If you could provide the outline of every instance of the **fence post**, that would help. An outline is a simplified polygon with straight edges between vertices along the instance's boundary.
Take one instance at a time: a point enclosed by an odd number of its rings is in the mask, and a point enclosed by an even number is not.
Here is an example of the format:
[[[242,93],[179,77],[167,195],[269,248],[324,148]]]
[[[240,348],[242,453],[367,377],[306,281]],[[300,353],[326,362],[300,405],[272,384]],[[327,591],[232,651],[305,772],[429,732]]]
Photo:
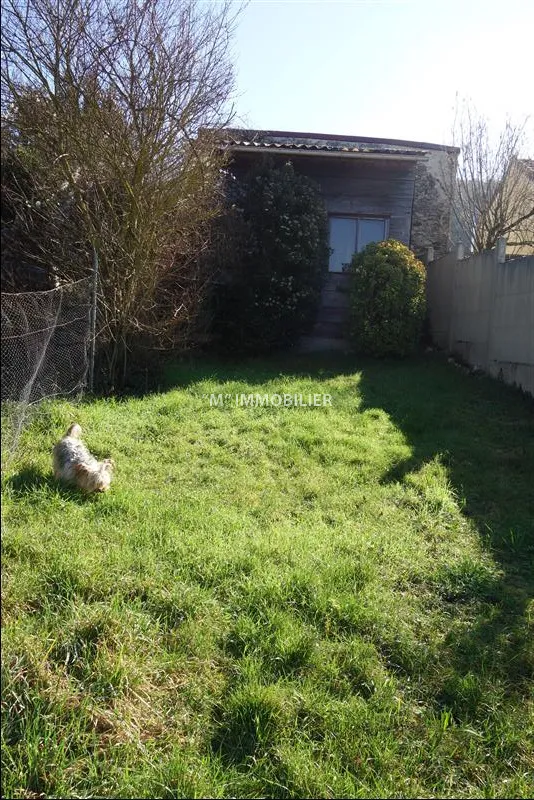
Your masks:
[[[495,375],[495,369],[492,373],[492,365],[495,361],[494,356],[494,347],[495,341],[494,328],[495,316],[496,294],[496,288],[498,279],[499,265],[505,263],[506,247],[507,241],[506,237],[498,237],[496,244],[496,248],[492,252],[494,255],[491,266],[491,279],[489,297],[488,323],[486,339],[487,343],[485,368],[490,374]]]
[[[454,350],[454,346],[456,326],[457,287],[458,277],[460,266],[460,262],[463,258],[464,252],[463,244],[458,243],[454,252],[451,254],[455,260],[451,283],[451,299],[448,340],[448,349],[451,354]]]
[[[430,245],[427,249],[427,256],[426,263],[428,264],[434,261],[434,247]]]
[[[457,309],[458,279],[460,268],[460,263],[464,258],[465,253],[464,249],[464,245],[462,242],[458,242],[454,252],[455,262],[452,280],[451,307],[448,342],[448,348],[450,353],[454,353],[454,343],[456,340],[456,313]]]
[[[93,247],[93,276],[91,300],[90,336],[89,365],[89,390],[92,394],[94,387],[94,371],[95,351],[96,329],[97,295],[99,262],[96,247]]]
[[[506,245],[507,241],[506,237],[501,237],[497,239],[496,247],[497,253],[497,263],[505,263],[506,249]]]

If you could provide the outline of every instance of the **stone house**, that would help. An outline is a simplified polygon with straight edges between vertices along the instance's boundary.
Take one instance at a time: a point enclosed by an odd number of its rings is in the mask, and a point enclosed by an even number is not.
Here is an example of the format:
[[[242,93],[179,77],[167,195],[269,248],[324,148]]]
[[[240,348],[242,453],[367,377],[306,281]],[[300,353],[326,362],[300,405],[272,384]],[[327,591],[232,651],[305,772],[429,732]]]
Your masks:
[[[508,191],[505,195],[506,201],[511,209],[514,217],[521,220],[507,235],[506,255],[510,257],[527,256],[534,256],[534,159],[518,159],[512,164],[508,178]]]
[[[506,250],[506,258],[534,255],[534,160],[514,158],[509,163],[503,180],[497,178],[493,189],[489,182],[483,183],[479,177],[474,181],[466,181],[457,187],[459,199],[457,213],[453,213],[451,237],[453,244],[461,244],[466,254],[473,252],[473,241],[482,212],[484,209],[483,232],[496,225],[501,229],[505,226]],[[464,212],[461,201],[462,192],[466,199]],[[514,225],[509,227],[506,220],[517,221]],[[493,195],[494,200],[488,204],[488,199]],[[471,230],[466,227],[470,222]]]
[[[425,258],[429,247],[433,247],[436,258],[450,248],[451,209],[439,181],[448,180],[455,171],[459,148],[426,143],[388,139],[292,132],[230,129],[224,132],[223,146],[231,154],[232,170],[237,174],[247,172],[259,158],[268,156],[275,160],[292,161],[295,170],[313,179],[320,188],[329,215],[331,252],[328,277],[324,287],[321,307],[314,331],[314,337],[330,340],[343,340],[347,306],[345,265],[350,262],[353,253],[362,250],[369,242],[393,238],[409,245],[420,258]]]

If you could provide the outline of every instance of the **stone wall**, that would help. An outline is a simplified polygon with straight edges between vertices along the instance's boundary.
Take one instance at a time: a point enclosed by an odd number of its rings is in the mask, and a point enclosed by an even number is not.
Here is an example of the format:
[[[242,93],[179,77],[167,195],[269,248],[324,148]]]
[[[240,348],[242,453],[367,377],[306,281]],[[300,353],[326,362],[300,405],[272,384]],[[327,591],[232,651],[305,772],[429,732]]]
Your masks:
[[[451,236],[452,208],[442,186],[449,184],[456,170],[457,153],[444,150],[430,150],[426,156],[417,163],[416,169],[410,245],[420,259],[426,259],[428,247],[433,247],[435,256],[439,257],[449,251],[452,245]]]

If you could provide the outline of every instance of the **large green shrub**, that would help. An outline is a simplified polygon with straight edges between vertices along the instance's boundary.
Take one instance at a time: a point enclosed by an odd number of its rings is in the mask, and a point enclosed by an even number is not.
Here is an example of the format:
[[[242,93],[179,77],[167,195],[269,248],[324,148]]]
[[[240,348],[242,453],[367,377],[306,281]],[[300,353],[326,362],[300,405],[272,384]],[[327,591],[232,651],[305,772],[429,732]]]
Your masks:
[[[291,163],[276,166],[269,162],[265,162],[243,178],[233,180],[231,191],[232,210],[227,214],[226,225],[227,239],[223,248],[225,253],[223,267],[226,283],[218,292],[215,328],[220,348],[234,352],[259,353],[291,346],[302,334],[307,332],[314,323],[329,256],[327,214],[317,187],[306,177],[296,173]]]
[[[350,267],[351,279],[351,310],[350,333],[353,344],[358,351],[376,356],[407,355],[414,351],[420,341],[425,314],[425,268],[408,247],[394,239],[378,243],[371,243],[360,253],[354,256]]]

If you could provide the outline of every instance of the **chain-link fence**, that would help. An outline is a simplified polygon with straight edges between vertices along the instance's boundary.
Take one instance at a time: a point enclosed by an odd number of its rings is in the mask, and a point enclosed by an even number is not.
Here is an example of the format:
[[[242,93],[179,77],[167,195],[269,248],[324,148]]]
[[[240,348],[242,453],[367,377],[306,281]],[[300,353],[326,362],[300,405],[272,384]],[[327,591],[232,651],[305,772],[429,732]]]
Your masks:
[[[2,413],[2,469],[16,448],[21,430],[28,417],[29,409],[41,400],[58,396],[79,396],[86,387],[91,368],[94,309],[93,277],[89,277],[48,291],[1,294],[1,391]]]

